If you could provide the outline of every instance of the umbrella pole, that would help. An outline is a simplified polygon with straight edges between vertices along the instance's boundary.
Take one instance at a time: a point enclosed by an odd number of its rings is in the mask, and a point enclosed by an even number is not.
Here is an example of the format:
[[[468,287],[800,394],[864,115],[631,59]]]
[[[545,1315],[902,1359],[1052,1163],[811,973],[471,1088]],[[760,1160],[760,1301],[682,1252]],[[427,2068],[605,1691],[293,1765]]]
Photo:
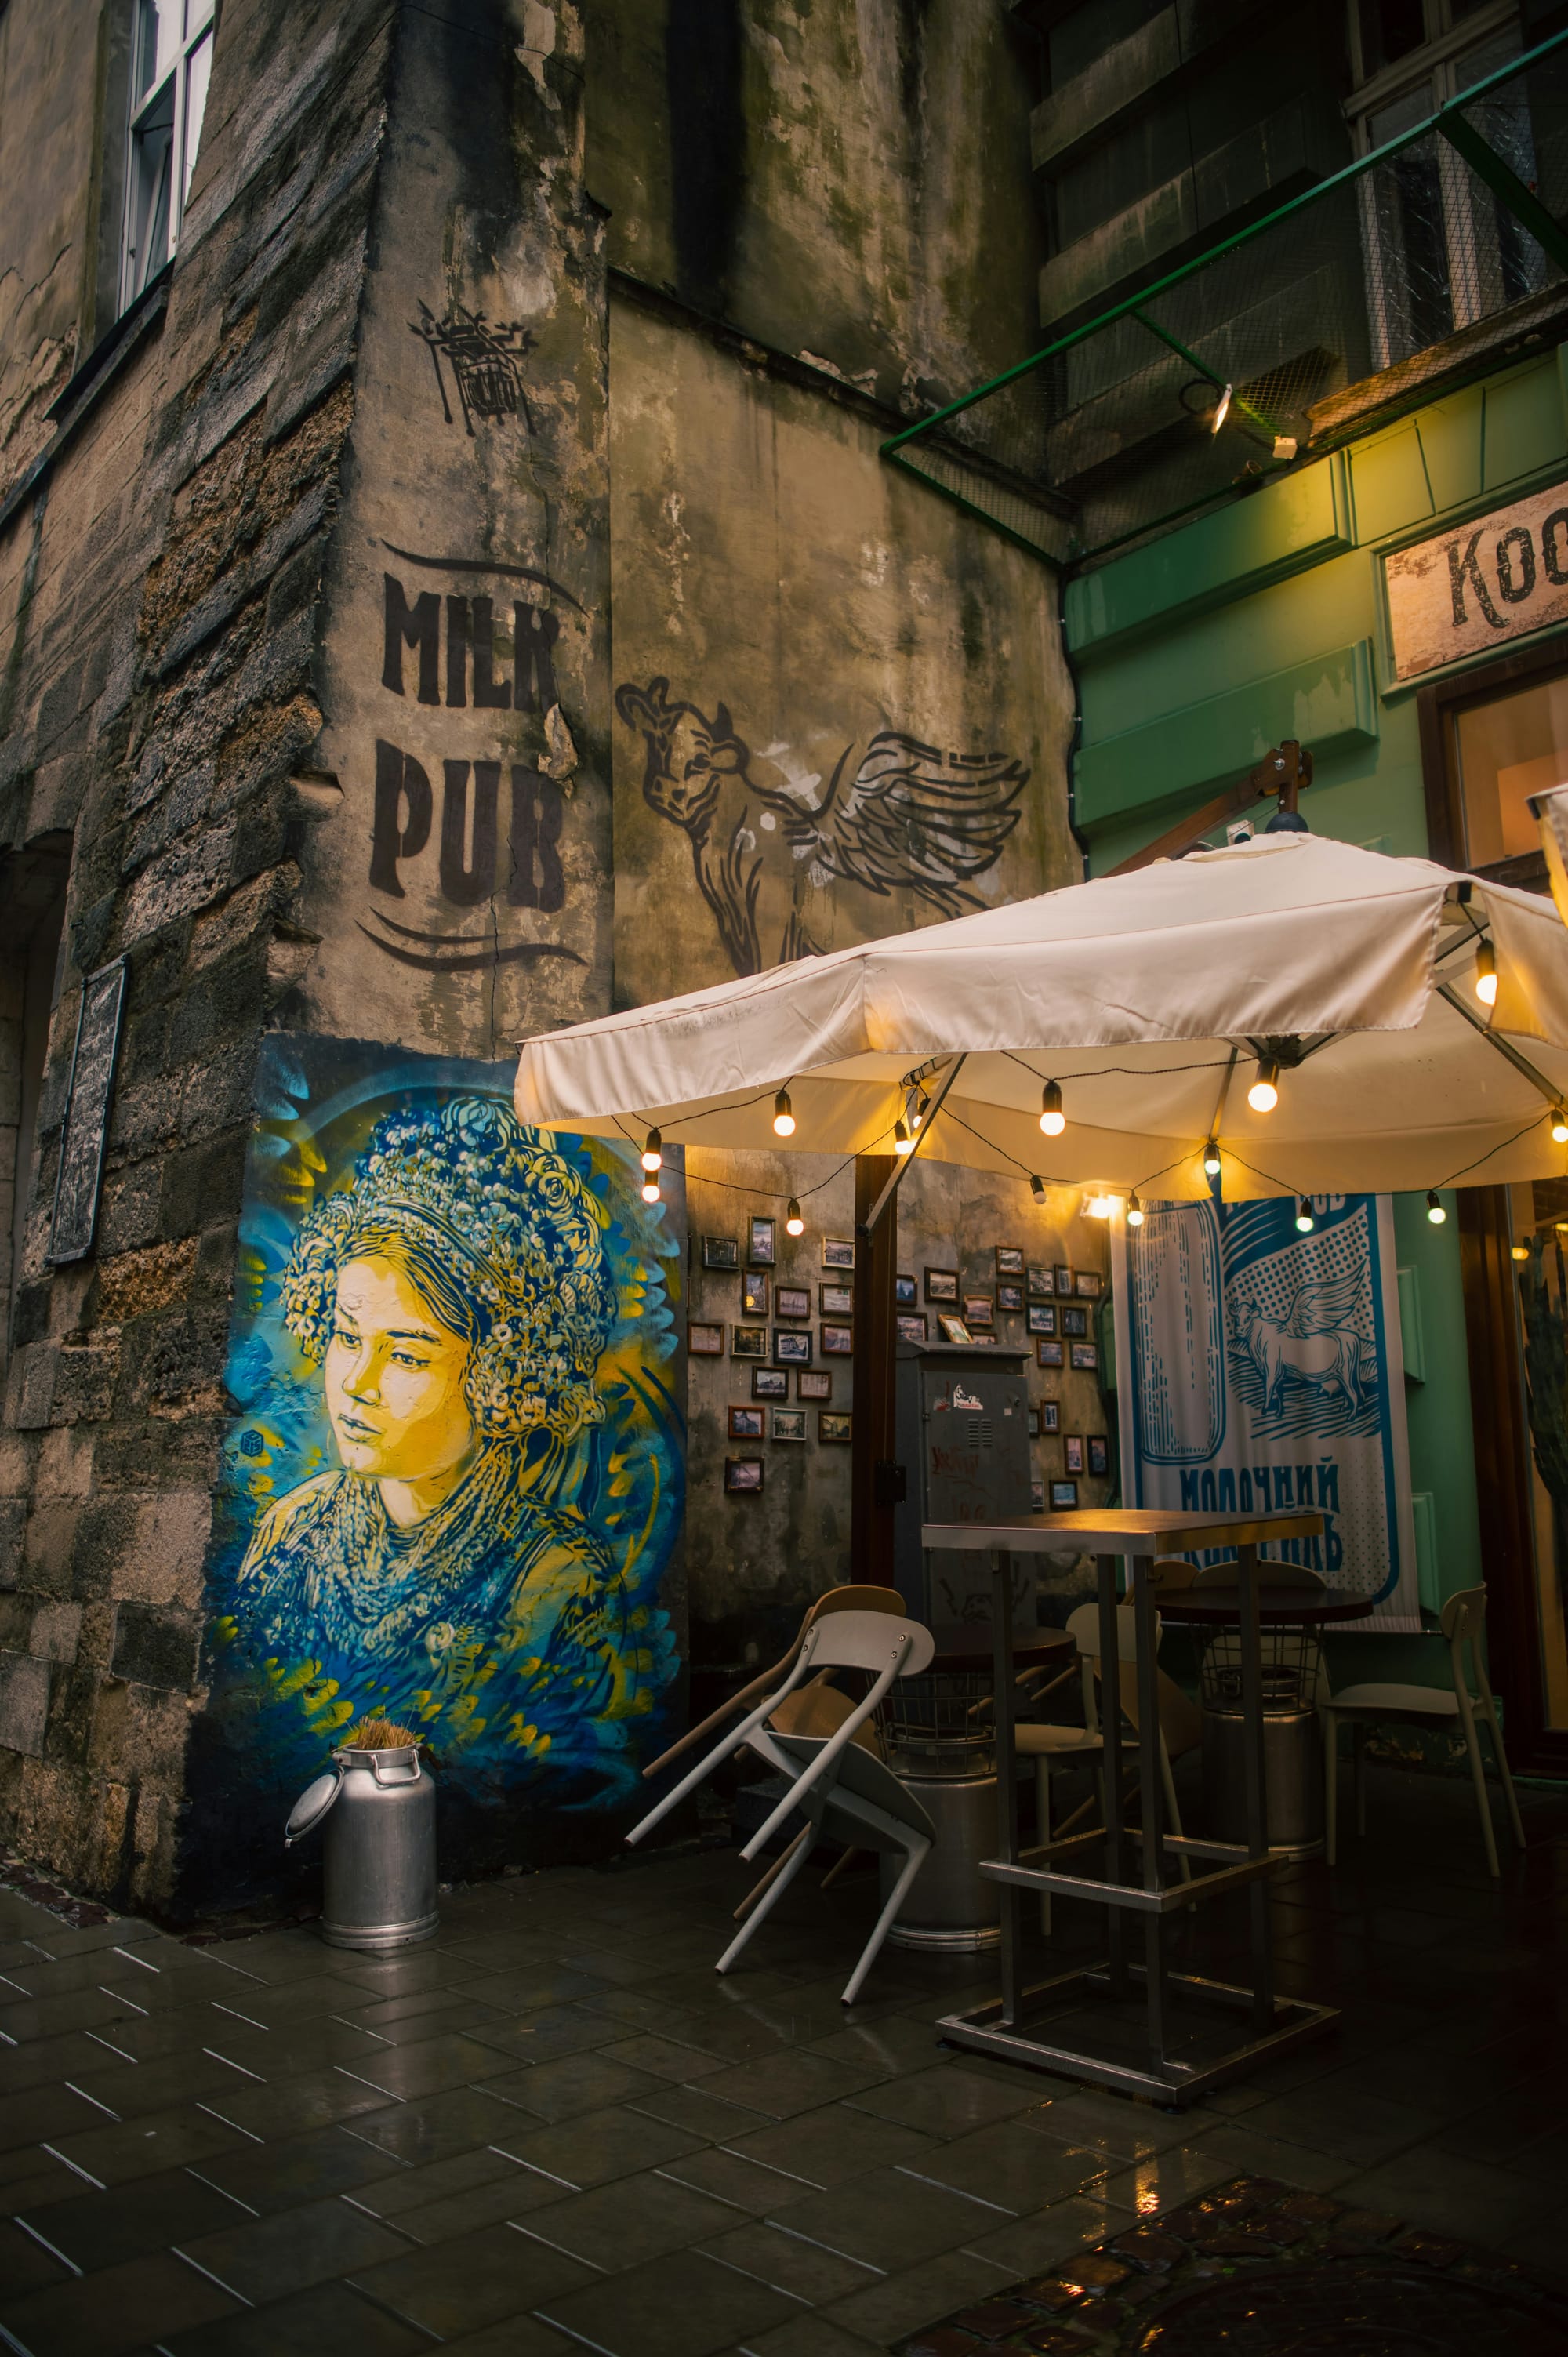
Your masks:
[[[903,1164],[893,1156],[860,1156],[855,1164],[854,1358],[853,1378],[851,1577],[859,1583],[895,1587],[894,1512],[897,1482],[896,1406],[896,1275],[897,1257],[897,1196],[890,1193],[886,1211],[873,1228],[867,1225],[868,1215],[890,1188]]]

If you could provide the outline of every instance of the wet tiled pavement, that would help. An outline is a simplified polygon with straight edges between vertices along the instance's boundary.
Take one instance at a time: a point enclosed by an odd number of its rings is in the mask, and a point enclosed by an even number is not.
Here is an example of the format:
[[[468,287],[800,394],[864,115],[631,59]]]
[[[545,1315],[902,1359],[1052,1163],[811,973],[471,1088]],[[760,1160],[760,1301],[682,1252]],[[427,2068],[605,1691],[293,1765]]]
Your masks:
[[[825,1896],[804,1876],[726,1982],[711,1970],[751,1873],[726,1850],[512,1878],[448,1897],[438,1940],[383,1963],[326,1948],[309,1928],[194,1946],[128,1920],[71,1924],[26,1896],[0,1889],[0,2341],[30,2357],[318,2351],[391,2357],[439,2341],[471,2357],[592,2349],[618,2357],[862,2357],[1243,2173],[1261,2174],[1546,2267],[1568,2270],[1568,1800],[1523,1794],[1531,1846],[1496,1891],[1482,1868],[1467,1784],[1372,1770],[1370,1838],[1345,1841],[1340,1868],[1294,1867],[1273,1890],[1282,1986],[1343,2004],[1336,2034],[1180,2115],[940,2050],[934,2017],[991,1991],[983,1958],[945,1962],[887,1951],[852,2014],[837,1997],[875,1903],[873,1880],[850,1877]],[[1192,1956],[1231,1972],[1244,1941],[1244,1902],[1192,1927]]]

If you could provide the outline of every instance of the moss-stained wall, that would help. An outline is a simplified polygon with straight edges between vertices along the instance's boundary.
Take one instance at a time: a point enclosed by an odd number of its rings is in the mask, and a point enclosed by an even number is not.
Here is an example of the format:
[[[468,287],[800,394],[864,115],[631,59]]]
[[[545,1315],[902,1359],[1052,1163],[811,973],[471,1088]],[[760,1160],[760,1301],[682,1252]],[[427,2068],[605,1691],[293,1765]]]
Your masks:
[[[1045,247],[1030,191],[1028,35],[1010,29],[1004,11],[958,0],[822,0],[804,9],[794,0],[591,0],[586,11],[590,84],[588,186],[608,211],[612,264],[789,354],[815,359],[886,404],[915,410],[951,399],[1033,348],[1036,276]]]

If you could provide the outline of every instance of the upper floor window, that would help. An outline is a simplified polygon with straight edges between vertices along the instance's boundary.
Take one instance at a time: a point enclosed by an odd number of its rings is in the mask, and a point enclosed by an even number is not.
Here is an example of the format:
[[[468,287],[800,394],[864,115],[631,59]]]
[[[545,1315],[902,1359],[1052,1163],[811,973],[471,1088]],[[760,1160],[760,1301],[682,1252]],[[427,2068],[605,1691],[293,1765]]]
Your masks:
[[[130,304],[175,252],[199,145],[211,69],[215,0],[134,0],[135,15],[132,71],[132,106],[122,304]]]
[[[1509,210],[1467,169],[1445,140],[1433,135],[1412,144],[1359,184],[1370,302],[1374,369],[1391,366],[1519,300],[1544,282],[1546,259]],[[1351,0],[1351,49],[1355,89],[1348,109],[1359,153],[1369,153],[1430,118],[1440,107],[1494,75],[1521,53],[1516,0]],[[1523,77],[1503,84],[1477,104],[1474,125],[1527,187],[1534,186],[1537,171],[1528,93]]]

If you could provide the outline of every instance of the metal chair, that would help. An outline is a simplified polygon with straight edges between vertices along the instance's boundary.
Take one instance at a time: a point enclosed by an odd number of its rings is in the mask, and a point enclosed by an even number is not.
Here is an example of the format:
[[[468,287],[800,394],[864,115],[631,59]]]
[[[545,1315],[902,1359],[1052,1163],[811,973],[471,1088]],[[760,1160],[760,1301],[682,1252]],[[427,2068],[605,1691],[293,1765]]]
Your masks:
[[[1361,1684],[1325,1696],[1318,1705],[1324,1730],[1326,1862],[1332,1867],[1337,1857],[1337,1737],[1340,1721],[1351,1724],[1358,1835],[1365,1833],[1365,1798],[1362,1746],[1364,1727],[1370,1724],[1395,1723],[1462,1727],[1468,1755],[1489,1871],[1497,1878],[1500,1870],[1477,1726],[1477,1709],[1484,1713],[1515,1839],[1521,1850],[1526,1843],[1517,1800],[1504,1749],[1499,1719],[1482,1655],[1486,1598],[1484,1586],[1450,1595],[1439,1612],[1440,1631],[1449,1648],[1453,1690],[1392,1684]],[[1462,1657],[1468,1643],[1477,1690],[1472,1692]]]
[[[786,1684],[764,1699],[625,1836],[634,1846],[724,1760],[746,1744],[786,1778],[789,1788],[740,1854],[753,1859],[793,1811],[800,1808],[809,1821],[715,1969],[726,1973],[807,1860],[813,1833],[822,1832],[860,1847],[903,1853],[904,1862],[842,1997],[846,2005],[854,2001],[936,1835],[930,1818],[882,1760],[857,1742],[896,1679],[921,1673],[933,1657],[933,1639],[921,1625],[893,1618],[882,1609],[828,1613],[807,1627]],[[779,1732],[778,1724],[790,1699],[811,1682],[835,1668],[861,1669],[871,1677],[868,1692],[830,1735]]]
[[[1052,1770],[1103,1752],[1097,1689],[1101,1674],[1099,1606],[1086,1603],[1069,1616],[1066,1625],[1078,1648],[1085,1722],[1082,1727],[1022,1720],[1015,1729],[1015,1750],[1035,1760],[1038,1838],[1043,1845],[1052,1840],[1050,1780]],[[1183,1831],[1171,1769],[1172,1760],[1197,1748],[1201,1740],[1201,1715],[1164,1671],[1158,1673],[1161,1777],[1171,1831],[1180,1836]],[[1134,1609],[1129,1605],[1118,1609],[1119,1691],[1122,1709],[1135,1733],[1139,1732]],[[1051,1928],[1050,1894],[1042,1894],[1039,1901],[1041,1931],[1048,1937]],[[1039,1700],[1071,1676],[1070,1669],[1039,1692]],[[1190,1879],[1190,1867],[1185,1853],[1178,1853],[1182,1879]],[[1156,1613],[1154,1640],[1157,1647],[1163,1631]],[[1136,1746],[1124,1753],[1136,1770]],[[1081,1808],[1065,1824],[1075,1823]]]

